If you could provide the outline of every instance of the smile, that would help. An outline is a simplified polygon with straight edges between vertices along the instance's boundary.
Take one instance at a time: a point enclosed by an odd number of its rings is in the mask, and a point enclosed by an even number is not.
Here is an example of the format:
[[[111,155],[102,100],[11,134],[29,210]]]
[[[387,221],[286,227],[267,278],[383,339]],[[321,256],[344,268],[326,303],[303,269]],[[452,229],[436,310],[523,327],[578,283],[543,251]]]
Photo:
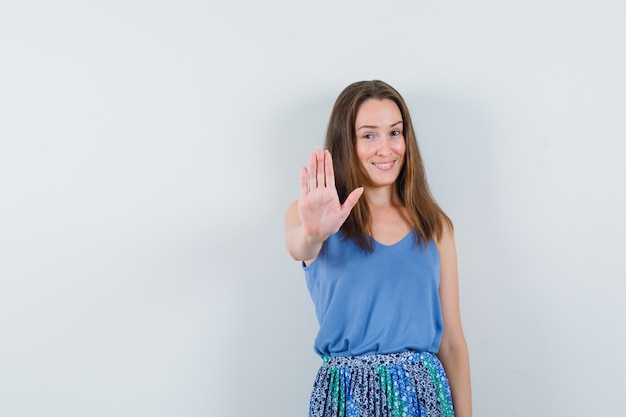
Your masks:
[[[371,164],[378,168],[383,170],[387,170],[391,168],[392,168],[395,163],[395,161],[391,161],[393,162],[377,163],[373,163]]]

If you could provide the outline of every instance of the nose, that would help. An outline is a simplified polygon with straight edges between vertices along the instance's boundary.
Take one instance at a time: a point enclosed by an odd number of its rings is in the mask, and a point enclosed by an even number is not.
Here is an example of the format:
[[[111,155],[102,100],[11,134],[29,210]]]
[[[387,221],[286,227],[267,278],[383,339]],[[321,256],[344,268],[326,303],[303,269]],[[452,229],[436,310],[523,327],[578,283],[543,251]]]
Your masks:
[[[383,139],[379,141],[379,145],[377,149],[377,155],[382,156],[387,156],[391,154],[391,143],[389,139],[390,138],[381,138]]]

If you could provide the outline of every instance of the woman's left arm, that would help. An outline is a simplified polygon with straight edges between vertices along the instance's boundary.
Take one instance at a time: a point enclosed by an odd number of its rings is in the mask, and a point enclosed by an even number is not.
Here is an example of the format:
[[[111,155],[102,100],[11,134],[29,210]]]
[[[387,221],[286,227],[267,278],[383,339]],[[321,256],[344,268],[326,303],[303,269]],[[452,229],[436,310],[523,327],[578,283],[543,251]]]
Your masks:
[[[444,220],[444,233],[438,243],[438,247],[440,255],[440,285],[439,289],[444,325],[444,331],[439,351],[438,356],[444,367],[451,387],[453,404],[456,417],[472,417],[472,406],[469,359],[468,350],[461,322],[456,248],[451,227]]]

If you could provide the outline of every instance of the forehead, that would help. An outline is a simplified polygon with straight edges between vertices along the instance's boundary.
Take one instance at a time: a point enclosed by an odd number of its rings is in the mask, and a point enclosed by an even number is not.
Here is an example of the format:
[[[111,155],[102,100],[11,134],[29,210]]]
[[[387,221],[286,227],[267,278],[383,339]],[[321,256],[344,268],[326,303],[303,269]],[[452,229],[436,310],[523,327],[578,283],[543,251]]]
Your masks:
[[[383,125],[387,123],[394,124],[402,120],[402,116],[399,108],[395,102],[389,99],[375,99],[371,98],[364,101],[358,108],[355,119],[355,124],[357,127],[364,124]]]

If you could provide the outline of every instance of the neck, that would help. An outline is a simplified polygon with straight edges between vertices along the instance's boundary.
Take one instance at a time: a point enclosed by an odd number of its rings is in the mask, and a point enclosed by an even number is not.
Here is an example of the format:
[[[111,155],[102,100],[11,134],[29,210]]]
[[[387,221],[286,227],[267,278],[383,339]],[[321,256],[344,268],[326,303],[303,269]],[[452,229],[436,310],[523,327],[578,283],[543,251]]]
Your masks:
[[[382,187],[366,187],[365,190],[364,195],[369,206],[374,208],[377,207],[381,207],[397,206],[401,205],[400,200],[394,185]]]

